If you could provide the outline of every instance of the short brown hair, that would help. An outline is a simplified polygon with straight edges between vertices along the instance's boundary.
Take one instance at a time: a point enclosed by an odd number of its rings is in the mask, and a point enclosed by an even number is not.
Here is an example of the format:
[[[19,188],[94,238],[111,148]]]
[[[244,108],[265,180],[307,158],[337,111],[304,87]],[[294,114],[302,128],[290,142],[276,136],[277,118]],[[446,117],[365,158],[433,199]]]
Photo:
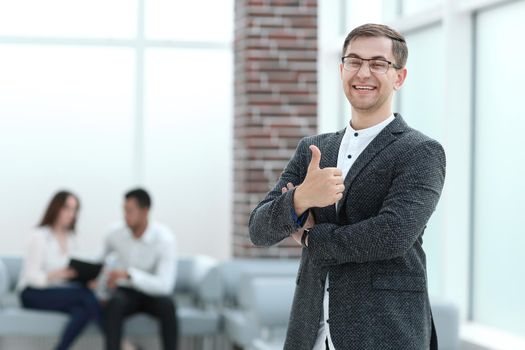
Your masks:
[[[369,23],[356,27],[349,33],[345,39],[342,52],[342,56],[345,56],[347,48],[351,41],[359,37],[383,37],[390,38],[392,42],[392,51],[395,61],[395,68],[399,69],[405,67],[408,55],[408,50],[405,38],[397,31],[385,25]]]
[[[39,225],[40,227],[51,226],[55,225],[57,219],[61,209],[63,208],[66,202],[69,197],[73,197],[77,202],[77,212],[80,208],[80,202],[77,196],[72,193],[68,191],[59,191],[53,196]],[[75,218],[71,224],[69,228],[71,231],[75,231],[76,223],[76,215]]]

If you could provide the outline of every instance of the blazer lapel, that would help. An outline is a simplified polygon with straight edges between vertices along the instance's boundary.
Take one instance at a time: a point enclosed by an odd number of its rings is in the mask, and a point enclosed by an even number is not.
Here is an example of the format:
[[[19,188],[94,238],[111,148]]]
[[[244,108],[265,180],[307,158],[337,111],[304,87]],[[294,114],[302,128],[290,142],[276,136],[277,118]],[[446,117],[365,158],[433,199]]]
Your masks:
[[[382,130],[358,157],[350,169],[344,181],[345,189],[336,214],[338,218],[342,207],[343,207],[350,188],[354,180],[372,159],[391,143],[397,139],[399,133],[401,133],[405,130],[407,126],[406,122],[402,119],[401,115],[396,113],[395,115],[395,119]]]
[[[346,129],[344,129],[332,134],[325,147],[321,151],[321,157],[320,166],[321,168],[332,167],[337,167],[338,156],[339,152],[340,145]]]

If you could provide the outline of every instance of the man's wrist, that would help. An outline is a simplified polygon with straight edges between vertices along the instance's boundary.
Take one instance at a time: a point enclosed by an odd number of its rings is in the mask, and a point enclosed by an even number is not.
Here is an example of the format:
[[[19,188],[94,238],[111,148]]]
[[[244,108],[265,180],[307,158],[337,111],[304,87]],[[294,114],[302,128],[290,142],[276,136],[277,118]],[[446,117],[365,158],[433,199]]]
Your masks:
[[[299,217],[309,209],[309,207],[303,198],[303,194],[301,186],[299,186],[295,188],[293,195],[293,204],[295,212]]]
[[[295,209],[293,207],[291,210],[292,214],[292,218],[293,218],[297,229],[302,228],[305,224],[307,221],[309,217],[309,211],[305,211],[304,213],[299,216],[295,213]]]

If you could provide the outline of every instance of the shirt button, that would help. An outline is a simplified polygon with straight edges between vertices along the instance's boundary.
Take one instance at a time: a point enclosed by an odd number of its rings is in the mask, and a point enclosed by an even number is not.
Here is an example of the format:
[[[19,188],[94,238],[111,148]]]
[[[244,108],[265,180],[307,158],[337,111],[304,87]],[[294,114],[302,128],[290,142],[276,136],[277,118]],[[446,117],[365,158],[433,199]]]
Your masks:
[[[351,158],[353,157],[350,155],[347,156],[349,160]]]
[[[356,131],[356,133],[354,133],[354,136],[357,137],[359,135]]]
[[[329,324],[330,323],[330,319],[327,319],[326,322],[327,323]]]

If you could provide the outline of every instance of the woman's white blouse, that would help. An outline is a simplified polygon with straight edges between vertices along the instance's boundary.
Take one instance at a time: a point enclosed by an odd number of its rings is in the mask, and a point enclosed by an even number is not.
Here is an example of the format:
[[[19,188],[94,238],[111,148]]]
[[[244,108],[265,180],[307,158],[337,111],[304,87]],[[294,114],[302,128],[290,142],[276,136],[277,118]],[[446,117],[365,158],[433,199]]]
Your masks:
[[[47,277],[48,273],[68,266],[72,253],[76,250],[74,234],[72,233],[68,234],[67,245],[67,252],[63,251],[54,235],[49,227],[39,227],[31,234],[23,264],[22,270],[17,288],[18,290],[22,290],[27,287],[40,288],[45,288],[62,284],[66,281],[54,281],[50,283]]]

